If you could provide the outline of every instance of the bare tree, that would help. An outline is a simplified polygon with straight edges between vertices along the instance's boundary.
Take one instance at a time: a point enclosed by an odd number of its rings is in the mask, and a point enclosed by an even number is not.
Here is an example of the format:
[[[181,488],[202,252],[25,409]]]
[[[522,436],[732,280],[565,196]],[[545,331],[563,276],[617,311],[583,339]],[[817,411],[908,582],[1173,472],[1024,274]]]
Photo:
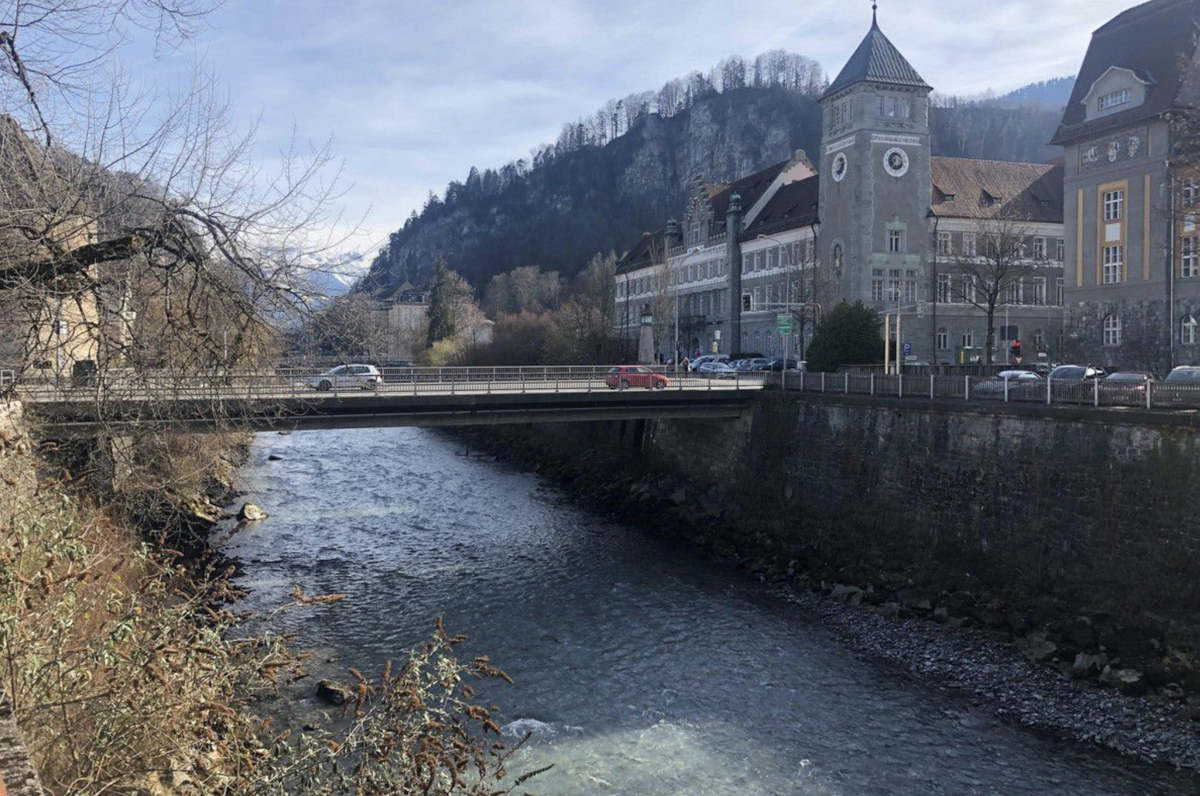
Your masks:
[[[995,314],[997,307],[1007,303],[1010,295],[1030,272],[1033,264],[1025,255],[1025,243],[1029,235],[1016,221],[1001,215],[994,218],[977,220],[974,224],[974,233],[975,251],[957,255],[951,266],[951,296],[983,311],[986,322],[985,364],[992,364],[995,345]]]

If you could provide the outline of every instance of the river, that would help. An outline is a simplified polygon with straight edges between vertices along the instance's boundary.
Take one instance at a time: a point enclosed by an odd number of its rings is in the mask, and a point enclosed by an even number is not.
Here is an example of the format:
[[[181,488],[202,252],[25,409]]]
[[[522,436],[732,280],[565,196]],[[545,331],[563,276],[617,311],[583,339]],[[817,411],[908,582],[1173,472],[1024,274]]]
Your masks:
[[[855,654],[781,593],[674,540],[657,539],[645,526],[612,521],[575,506],[553,485],[497,462],[470,456],[450,436],[424,429],[396,428],[259,435],[240,480],[247,499],[270,511],[269,519],[240,532],[225,544],[225,552],[242,561],[248,608],[270,608],[298,583],[307,593],[347,592],[343,604],[281,613],[270,620],[272,630],[296,632],[299,645],[318,651],[318,675],[345,678],[345,665],[373,671],[429,635],[435,617],[443,616],[448,631],[469,633],[468,652],[489,654],[516,682],[491,688],[487,697],[503,707],[510,732],[535,727],[535,738],[509,769],[518,772],[553,763],[556,767],[526,784],[537,793],[708,794],[1033,794],[1173,793],[1186,782],[1163,769],[1136,764],[1092,747],[1071,744],[995,719],[985,710]]]

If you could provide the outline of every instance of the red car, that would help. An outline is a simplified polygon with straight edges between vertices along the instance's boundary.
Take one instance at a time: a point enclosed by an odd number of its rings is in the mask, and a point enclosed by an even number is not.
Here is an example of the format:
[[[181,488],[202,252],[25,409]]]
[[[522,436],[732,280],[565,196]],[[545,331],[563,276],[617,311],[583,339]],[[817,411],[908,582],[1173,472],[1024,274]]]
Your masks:
[[[648,389],[665,389],[669,384],[667,377],[656,373],[646,366],[628,365],[613,367],[608,373],[605,380],[607,386],[611,389],[625,389],[631,387],[642,387]]]

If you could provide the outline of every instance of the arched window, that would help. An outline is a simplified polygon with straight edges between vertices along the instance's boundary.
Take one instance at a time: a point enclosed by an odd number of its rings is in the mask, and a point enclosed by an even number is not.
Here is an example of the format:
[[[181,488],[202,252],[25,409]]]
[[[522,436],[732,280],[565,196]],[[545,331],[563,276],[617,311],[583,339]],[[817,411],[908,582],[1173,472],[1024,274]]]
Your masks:
[[[936,345],[937,349],[943,351],[948,349],[948,331],[946,327],[941,327],[937,330],[936,341]]]
[[[1190,313],[1181,320],[1181,332],[1180,341],[1184,344],[1196,344],[1198,337],[1198,325],[1196,320]]]
[[[833,245],[831,252],[831,266],[835,275],[840,276],[842,271],[844,257],[842,244],[839,242]]]
[[[1114,313],[1105,317],[1103,321],[1103,345],[1108,346],[1113,346],[1120,345],[1122,341],[1122,327],[1120,317]]]

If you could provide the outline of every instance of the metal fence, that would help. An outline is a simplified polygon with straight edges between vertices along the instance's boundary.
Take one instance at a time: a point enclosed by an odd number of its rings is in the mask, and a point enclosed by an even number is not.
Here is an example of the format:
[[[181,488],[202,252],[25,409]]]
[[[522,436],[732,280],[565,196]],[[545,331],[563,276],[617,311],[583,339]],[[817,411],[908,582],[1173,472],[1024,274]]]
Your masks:
[[[257,399],[368,395],[392,395],[396,396],[581,392],[637,390],[657,392],[668,391],[756,390],[764,387],[764,373],[732,373],[726,378],[708,378],[696,373],[675,372],[669,367],[654,367],[638,373],[615,372],[613,366],[501,366],[497,367],[415,367],[381,368],[376,374],[338,374],[326,369],[285,367],[270,373],[248,372],[184,374],[112,370],[97,377],[93,383],[71,386],[48,383],[21,383],[16,386],[22,398],[29,401],[84,400],[229,399]]]
[[[1019,380],[990,376],[888,375],[847,371],[835,373],[800,373],[788,376],[786,389],[808,392],[852,394],[932,399],[956,399],[977,402],[1038,403],[1101,407],[1123,407],[1153,409],[1200,409],[1200,382],[1107,382],[1098,378],[1080,381],[1056,379]]]

